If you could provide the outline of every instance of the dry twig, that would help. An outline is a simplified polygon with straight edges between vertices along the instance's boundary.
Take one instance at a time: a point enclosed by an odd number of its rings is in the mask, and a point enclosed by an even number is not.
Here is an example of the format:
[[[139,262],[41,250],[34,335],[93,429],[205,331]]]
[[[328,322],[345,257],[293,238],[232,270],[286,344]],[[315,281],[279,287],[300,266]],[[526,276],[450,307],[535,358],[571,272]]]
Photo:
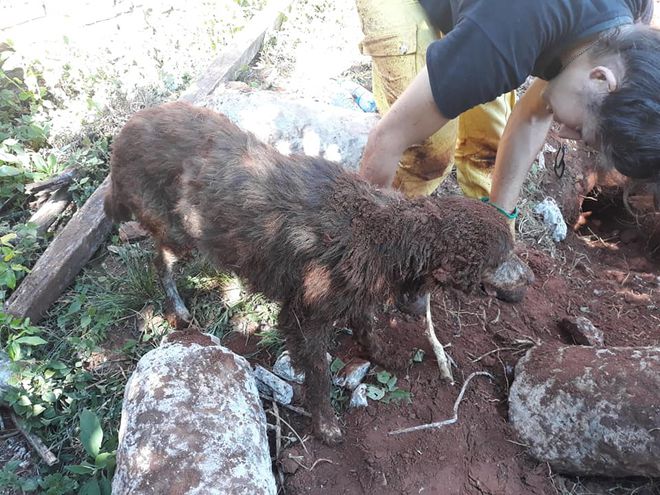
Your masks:
[[[277,459],[279,459],[281,448],[281,422],[279,414],[279,409],[276,402],[272,402],[272,407],[276,422],[275,437],[275,450],[276,448],[275,457]]]
[[[430,293],[426,293],[426,318],[427,322],[426,333],[428,339],[435,354],[440,370],[441,378],[446,380],[453,385],[454,383],[450,365],[446,354],[442,345],[435,334],[431,316],[430,297]]]
[[[296,437],[299,441],[308,455],[311,455],[306,446],[303,440],[296,431],[287,421],[280,417],[279,419],[287,426]],[[268,410],[269,413],[274,415],[273,411]]]
[[[12,412],[10,417],[20,432],[32,446],[39,455],[48,466],[52,466],[58,462],[57,458],[37,436],[26,430],[16,415]]]
[[[300,415],[310,418],[312,417],[311,413],[302,408],[296,406],[284,404],[280,402],[278,402],[279,405]],[[273,402],[277,402],[273,397],[268,395],[260,394],[260,398]]]
[[[284,474],[282,468],[281,463],[278,462],[280,457],[282,440],[281,423],[279,413],[279,409],[276,402],[272,401],[272,409],[275,416],[276,421],[275,430],[275,452],[276,470],[280,488],[284,486]]]
[[[299,461],[300,457],[298,456],[291,456],[289,453],[289,459],[293,460],[293,461],[301,467],[308,471],[312,471],[320,462],[326,462],[334,465],[335,463],[329,459],[325,458],[320,458],[315,461],[311,467],[308,467]]]
[[[458,419],[458,408],[462,400],[468,384],[476,376],[487,376],[494,380],[493,375],[487,372],[482,371],[480,372],[475,372],[468,376],[462,387],[458,397],[454,404],[453,410],[454,414],[452,418],[439,422],[421,425],[413,427],[390,431],[387,435],[396,435],[418,431],[435,428],[439,428],[456,423]]]

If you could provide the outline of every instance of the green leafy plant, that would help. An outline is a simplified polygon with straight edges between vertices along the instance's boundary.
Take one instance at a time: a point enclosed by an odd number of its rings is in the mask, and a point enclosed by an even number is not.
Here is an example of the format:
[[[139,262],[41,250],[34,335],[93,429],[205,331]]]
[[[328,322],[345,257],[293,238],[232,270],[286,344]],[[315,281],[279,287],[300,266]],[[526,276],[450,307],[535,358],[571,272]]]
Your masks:
[[[42,490],[42,495],[66,495],[75,492],[79,485],[77,481],[61,473],[54,473],[45,477],[39,481],[39,486]]]
[[[38,487],[38,479],[33,477],[27,478],[21,477],[17,472],[20,466],[21,461],[17,460],[13,460],[6,463],[0,471],[0,488],[18,490],[22,492],[34,492]]]
[[[45,158],[38,151],[46,145],[49,135],[49,128],[46,120],[42,114],[44,99],[48,92],[40,84],[40,75],[34,67],[22,67],[6,71],[4,65],[6,60],[13,50],[5,45],[0,53],[0,198],[10,198],[17,193],[22,193],[24,184],[44,176],[49,166],[53,167],[58,162],[52,154]]]
[[[398,380],[396,376],[387,371],[383,370],[376,374],[376,379],[379,385],[367,384],[367,389],[366,393],[368,398],[386,403],[395,402],[405,400],[411,403],[411,395],[409,391],[399,389],[396,385]]]
[[[0,237],[0,301],[4,301],[8,291],[13,291],[16,287],[18,282],[30,270],[24,264],[31,264],[33,256],[38,247],[36,228],[32,223],[16,227],[15,232],[10,232],[5,234]]]
[[[4,312],[0,312],[0,334],[3,338],[2,339],[6,344],[5,348],[9,358],[13,361],[18,361],[31,355],[31,349],[36,346],[40,346],[48,343],[40,336],[42,328],[30,325],[29,319],[25,319],[17,318]]]
[[[85,451],[88,455],[88,459],[77,465],[70,465],[66,467],[67,471],[88,478],[82,485],[79,494],[84,495],[110,495],[111,491],[110,481],[115,465],[115,452],[102,452],[103,434],[99,418],[91,411],[84,409],[80,415],[80,439]]]
[[[347,408],[350,398],[350,397],[344,388],[333,384],[331,391],[331,403],[336,412],[340,414]],[[330,371],[333,377],[346,365],[339,357],[335,357],[330,364]]]

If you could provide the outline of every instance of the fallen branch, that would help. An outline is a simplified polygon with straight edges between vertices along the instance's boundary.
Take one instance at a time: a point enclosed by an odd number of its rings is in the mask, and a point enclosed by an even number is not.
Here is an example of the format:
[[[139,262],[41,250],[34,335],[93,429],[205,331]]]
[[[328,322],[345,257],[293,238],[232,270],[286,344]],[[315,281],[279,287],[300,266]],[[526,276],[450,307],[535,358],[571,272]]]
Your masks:
[[[50,244],[29,273],[5,304],[5,311],[19,318],[29,317],[34,325],[38,322],[52,303],[57,300],[65,288],[71,283],[82,267],[92,256],[110,232],[112,224],[103,209],[103,202],[109,183],[109,177],[104,182],[71,219]]]
[[[20,432],[32,446],[42,459],[48,466],[52,466],[58,462],[57,458],[37,436],[26,430],[17,416],[12,411],[11,418],[17,428]]]
[[[430,297],[430,293],[426,293],[426,321],[427,319],[426,335],[431,345],[437,360],[440,370],[440,374],[442,379],[446,380],[453,385],[454,381],[449,362],[446,354],[442,345],[437,338],[434,329],[431,316]]]
[[[435,428],[439,428],[456,423],[458,419],[458,408],[462,400],[467,387],[471,380],[476,376],[487,376],[494,380],[493,375],[488,372],[480,371],[482,372],[475,372],[468,376],[462,387],[458,397],[454,404],[453,410],[454,414],[452,418],[439,422],[421,425],[413,427],[391,431],[387,435],[395,435],[430,429]]]
[[[0,440],[5,440],[12,437],[20,434],[20,431],[16,430],[14,430],[2,435],[0,435]]]
[[[43,235],[65,210],[70,203],[71,198],[67,188],[63,187],[50,196],[50,198],[42,204],[39,208],[30,218],[27,222],[36,224],[38,234]]]
[[[42,193],[42,194],[54,192],[60,189],[64,186],[70,185],[79,175],[80,171],[74,167],[65,169],[60,175],[41,182],[32,183],[25,185],[25,193],[29,195],[39,195],[36,193]]]

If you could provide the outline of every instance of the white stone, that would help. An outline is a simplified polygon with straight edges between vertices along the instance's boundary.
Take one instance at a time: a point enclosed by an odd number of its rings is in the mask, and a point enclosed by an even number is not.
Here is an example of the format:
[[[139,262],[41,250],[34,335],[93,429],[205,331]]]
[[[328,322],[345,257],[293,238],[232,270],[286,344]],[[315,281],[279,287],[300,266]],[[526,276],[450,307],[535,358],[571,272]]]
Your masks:
[[[338,372],[337,376],[333,378],[333,383],[338,386],[353,390],[359,385],[367,374],[371,365],[371,363],[367,361],[359,359],[354,359],[349,362]]]
[[[287,405],[290,404],[293,398],[293,389],[290,384],[283,380],[279,377],[257,364],[254,369],[254,376],[256,380],[256,384],[259,391],[263,394],[272,398],[279,403]]]
[[[552,238],[556,242],[562,241],[566,238],[567,232],[567,227],[562,214],[557,204],[553,198],[548,197],[534,208],[534,213],[542,216],[543,222],[550,233]]]
[[[349,404],[350,408],[368,407],[367,392],[367,388],[366,384],[360,384],[353,390]]]
[[[116,495],[135,494],[185,493],[189,495],[216,494],[277,494],[276,486],[272,470],[266,428],[266,420],[251,369],[246,360],[221,346],[210,344],[170,342],[147,353],[140,360],[126,387],[119,436],[116,473],[113,480],[112,493]],[[211,339],[201,338],[202,343]]]
[[[273,366],[273,373],[274,373],[285,380],[303,384],[305,379],[305,373],[301,371],[298,371],[293,367],[290,355],[288,351],[284,351],[278,358]]]

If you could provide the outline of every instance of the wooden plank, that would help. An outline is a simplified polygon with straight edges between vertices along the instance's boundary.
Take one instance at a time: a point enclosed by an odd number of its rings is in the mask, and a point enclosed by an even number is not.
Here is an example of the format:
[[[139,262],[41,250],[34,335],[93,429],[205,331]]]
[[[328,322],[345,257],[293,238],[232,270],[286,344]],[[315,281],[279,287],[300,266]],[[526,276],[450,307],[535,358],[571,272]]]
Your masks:
[[[249,21],[247,26],[237,35],[233,43],[214,60],[203,76],[190,86],[180,99],[187,102],[196,103],[203,99],[214,91],[221,82],[233,80],[244,67],[250,64],[262,47],[266,33],[272,29],[278,29],[284,17],[285,10],[289,8],[292,0],[273,0],[262,11]]]
[[[36,264],[5,304],[5,311],[19,317],[29,317],[34,324],[41,320],[47,310],[73,281],[82,268],[91,258],[110,232],[112,223],[103,210],[103,204],[105,193],[110,184],[107,177],[81,209],[77,212],[45,251]],[[214,61],[209,69],[188,91],[181,99],[194,103],[198,103],[214,90],[219,83],[233,77],[245,65],[249,64],[261,48],[266,32],[281,23],[283,10],[290,5],[291,0],[273,0],[264,10],[255,16],[238,36],[232,46]]]
[[[32,269],[6,303],[5,310],[18,317],[29,317],[33,323],[38,322],[50,306],[72,282],[82,267],[87,263],[110,232],[112,223],[103,210],[103,203],[106,191],[109,185],[109,178],[106,178],[84,205],[71,219],[60,233],[51,243]]]

